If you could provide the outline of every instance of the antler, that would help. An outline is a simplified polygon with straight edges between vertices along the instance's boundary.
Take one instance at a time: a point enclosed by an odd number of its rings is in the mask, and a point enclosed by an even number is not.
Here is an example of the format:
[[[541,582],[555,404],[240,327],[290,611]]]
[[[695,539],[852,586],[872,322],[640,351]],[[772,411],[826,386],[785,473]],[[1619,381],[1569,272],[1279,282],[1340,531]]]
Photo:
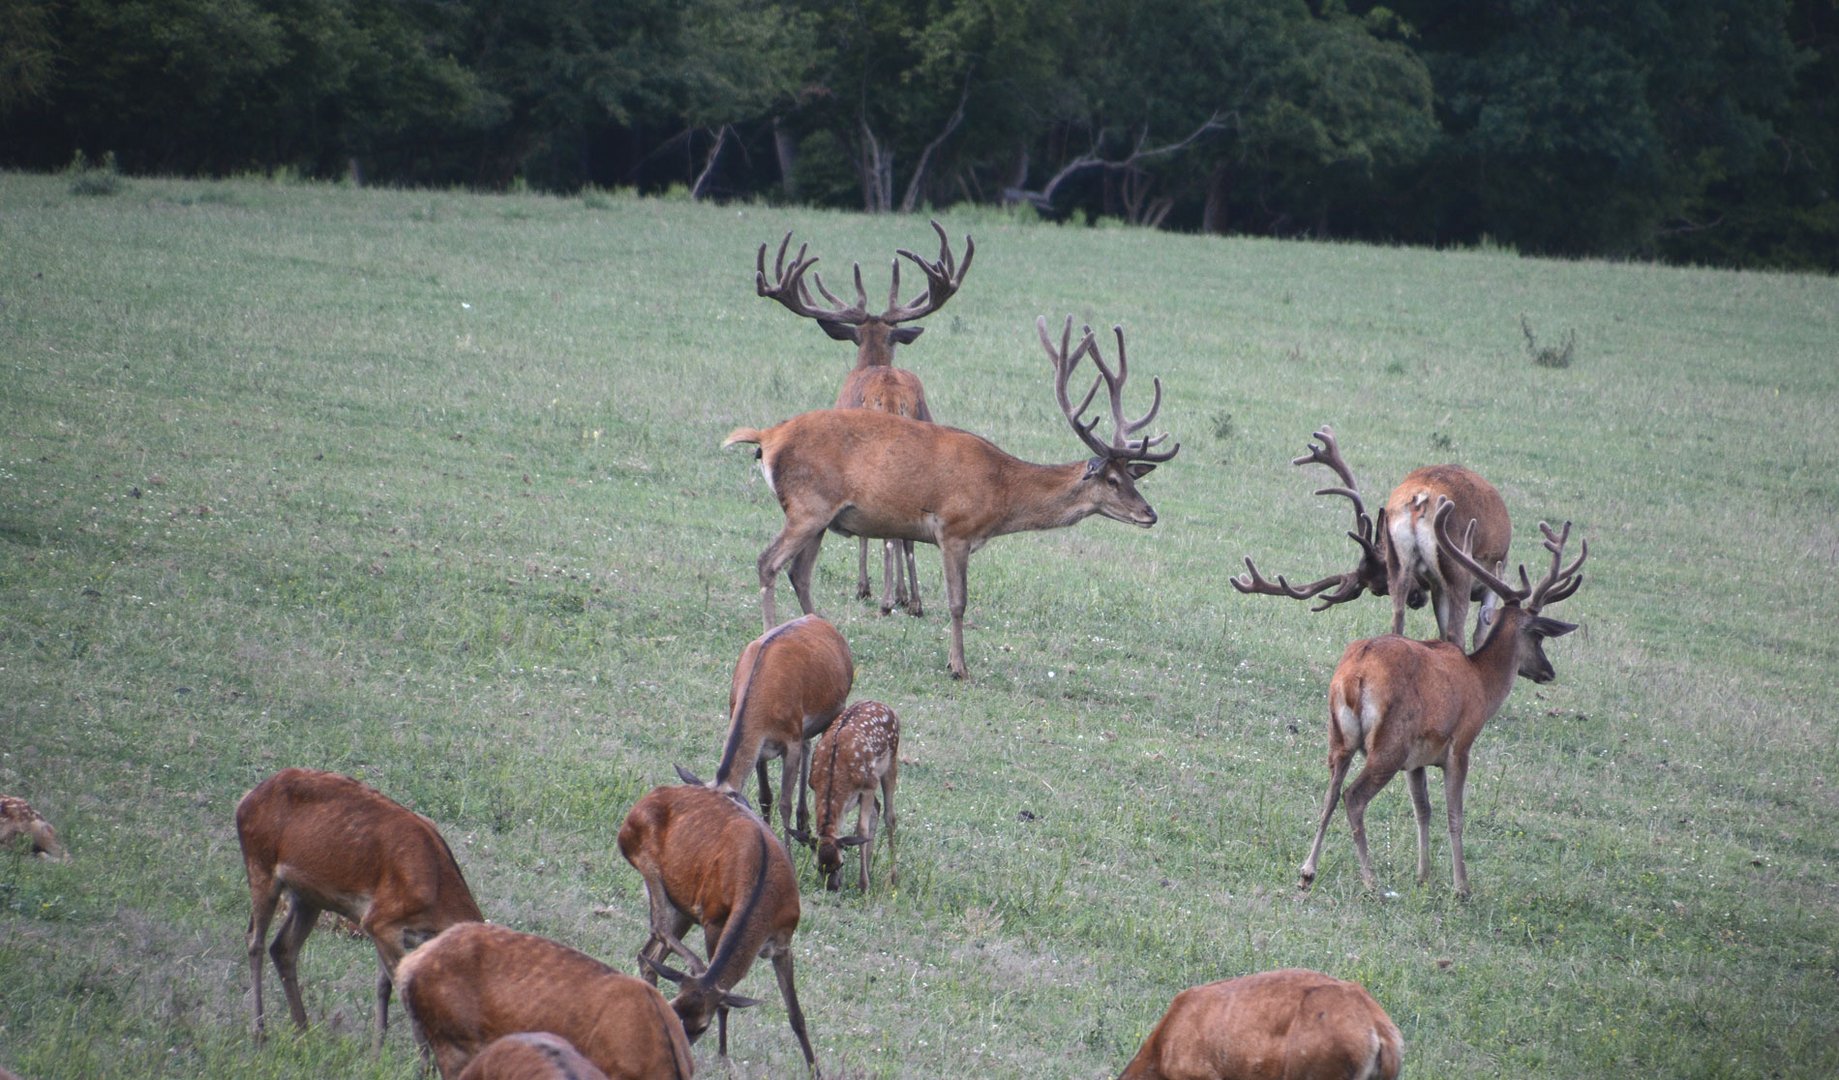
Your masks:
[[[765,270],[766,243],[759,246],[756,262],[756,291],[758,295],[775,299],[795,314],[805,317],[845,323],[860,323],[867,318],[866,301],[859,264],[855,269],[855,280],[859,300],[853,305],[846,305],[825,288],[819,275],[812,275],[818,289],[833,306],[828,309],[817,308],[803,279],[806,272],[819,261],[816,257],[806,258],[808,243],[802,245],[788,268],[786,260],[792,233],[788,231],[779,248],[775,264],[774,281],[769,285]]]
[[[1325,425],[1312,435],[1323,445],[1307,444],[1308,453],[1293,459],[1292,465],[1318,463],[1326,465],[1342,480],[1342,485],[1316,489],[1316,495],[1340,495],[1352,500],[1355,520],[1355,530],[1348,533],[1377,565],[1384,566],[1384,559],[1377,547],[1377,534],[1373,519],[1367,514],[1354,477],[1341,455],[1332,428]]]
[[[1440,546],[1467,569],[1473,576],[1507,603],[1523,603],[1527,611],[1537,613],[1545,606],[1566,599],[1581,586],[1583,578],[1578,572],[1588,555],[1588,540],[1582,541],[1579,557],[1568,566],[1562,566],[1563,553],[1572,524],[1568,521],[1557,533],[1545,522],[1540,523],[1545,548],[1552,553],[1551,567],[1537,586],[1531,585],[1524,563],[1518,568],[1522,586],[1515,589],[1473,559],[1466,545],[1459,547],[1449,538],[1447,520],[1455,505],[1441,496],[1433,520]],[[1472,538],[1475,523],[1471,521],[1468,535]]]
[[[965,255],[961,265],[955,263],[946,233],[937,220],[929,222],[940,240],[940,258],[930,263],[906,249],[898,249],[896,254],[911,260],[928,279],[928,292],[905,305],[897,304],[899,288],[899,262],[894,260],[888,310],[880,317],[890,324],[913,320],[934,312],[958,291],[974,257],[974,240],[967,233]]]
[[[1339,585],[1339,590],[1326,598],[1312,610],[1319,611],[1359,596],[1363,589],[1354,573],[1334,575],[1300,587],[1290,585],[1284,575],[1279,575],[1275,584],[1261,577],[1250,557],[1245,557],[1248,574],[1229,578],[1230,583],[1241,593],[1274,595],[1306,600],[1312,599],[1332,586]]]
[[[1160,407],[1162,394],[1159,377],[1154,379],[1155,398],[1149,411],[1141,418],[1131,421],[1124,416],[1121,394],[1128,375],[1124,336],[1121,325],[1113,327],[1118,343],[1118,366],[1115,373],[1098,353],[1094,334],[1089,326],[1083,328],[1083,337],[1078,348],[1068,353],[1072,324],[1071,315],[1067,318],[1058,350],[1051,344],[1044,316],[1037,318],[1037,328],[1042,344],[1056,368],[1055,386],[1057,399],[1065,415],[1087,446],[1100,456],[1110,459],[1157,463],[1172,459],[1179,450],[1179,444],[1166,451],[1150,452],[1169,437],[1167,433],[1140,439],[1129,438],[1152,422]],[[1101,418],[1096,414],[1089,420],[1080,419],[1097,394],[1101,383],[1107,388],[1114,428],[1111,444],[1102,443],[1091,433]],[[1080,358],[1089,354],[1100,373],[1077,407],[1073,407],[1067,391],[1067,383]]]

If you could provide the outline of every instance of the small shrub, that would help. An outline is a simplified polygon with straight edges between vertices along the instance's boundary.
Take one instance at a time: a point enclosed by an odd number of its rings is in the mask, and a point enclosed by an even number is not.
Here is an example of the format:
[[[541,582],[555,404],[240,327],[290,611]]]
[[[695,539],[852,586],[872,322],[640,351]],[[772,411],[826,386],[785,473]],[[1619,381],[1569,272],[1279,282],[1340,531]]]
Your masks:
[[[125,189],[125,182],[119,174],[113,152],[106,152],[99,163],[92,166],[83,151],[78,150],[65,171],[70,178],[70,194],[82,196],[109,196],[117,194]]]
[[[1535,364],[1542,367],[1563,368],[1570,366],[1574,356],[1576,341],[1576,333],[1572,328],[1565,331],[1558,346],[1540,346],[1527,317],[1523,313],[1520,322],[1527,352]]]
[[[1229,440],[1234,434],[1235,429],[1233,414],[1227,411],[1215,412],[1212,418],[1213,432],[1215,438],[1222,441]]]
[[[1433,450],[1439,452],[1449,452],[1453,450],[1453,439],[1449,434],[1432,430],[1429,439],[1430,445]]]

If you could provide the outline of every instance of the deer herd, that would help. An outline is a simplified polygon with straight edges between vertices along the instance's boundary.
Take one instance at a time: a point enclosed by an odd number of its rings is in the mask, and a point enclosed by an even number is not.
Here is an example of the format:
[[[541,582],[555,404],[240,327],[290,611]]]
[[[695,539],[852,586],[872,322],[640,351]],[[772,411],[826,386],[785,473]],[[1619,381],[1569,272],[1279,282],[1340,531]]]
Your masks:
[[[759,957],[770,959],[793,1034],[812,1074],[818,1067],[794,982],[792,940],[801,919],[795,847],[811,845],[824,888],[839,889],[845,850],[859,849],[858,888],[868,892],[878,811],[893,881],[900,729],[896,711],[877,701],[848,702],[856,672],[844,637],[813,610],[811,575],[825,531],[861,538],[858,598],[869,598],[868,540],[884,542],[881,610],[923,614],[912,545],[930,543],[941,551],[950,624],[949,674],[967,676],[963,639],[968,556],[999,535],[1069,526],[1095,514],[1147,529],[1159,520],[1136,484],[1180,449],[1147,432],[1163,401],[1159,378],[1148,411],[1131,420],[1122,401],[1129,370],[1123,328],[1115,328],[1115,367],[1088,326],[1075,340],[1070,316],[1055,341],[1043,316],[1035,330],[1052,366],[1055,401],[1090,456],[1065,464],[1030,464],[980,436],[933,422],[919,378],[893,365],[894,346],[913,342],[924,328],[905,324],[934,313],[959,291],[976,250],[967,236],[961,263],[939,224],[937,260],[899,250],[884,312],[870,315],[859,264],[853,304],[837,299],[787,233],[768,278],[766,244],[756,254],[756,291],[859,348],[835,405],[764,428],[738,427],[722,445],[757,444],[761,470],[785,521],[758,559],[764,632],[743,648],[731,679],[727,733],[710,782],[679,766],[681,784],[658,787],[634,804],[617,833],[619,851],[643,879],[650,933],[637,951],[637,978],[558,942],[487,923],[448,845],[431,821],[348,776],[288,767],[249,790],[234,814],[252,902],[246,937],[256,1041],[265,1037],[262,949],[268,948],[296,1027],[306,1027],[297,956],[322,910],[348,917],[376,947],[375,1041],[383,1045],[392,989],[398,989],[417,1042],[443,1078],[690,1077],[690,1047],[714,1021],[726,1057],[728,1012],[758,1003],[732,992]],[[1522,565],[1517,588],[1503,577],[1512,529],[1500,492],[1473,471],[1450,463],[1413,470],[1371,516],[1330,427],[1293,464],[1328,466],[1340,483],[1317,490],[1352,503],[1356,567],[1303,585],[1265,578],[1248,557],[1236,590],[1339,605],[1368,592],[1392,597],[1392,632],[1348,644],[1328,685],[1329,784],[1299,887],[1311,888],[1335,807],[1343,798],[1364,885],[1377,886],[1363,823],[1366,805],[1401,770],[1407,775],[1417,828],[1417,879],[1430,874],[1428,766],[1442,769],[1454,889],[1469,892],[1462,843],[1464,785],[1475,740],[1520,676],[1542,684],[1554,676],[1542,642],[1576,629],[1543,613],[1579,589],[1587,542],[1566,562],[1571,526],[1538,525],[1550,565],[1535,584]],[[1294,968],[1228,979],[1179,993],[1122,1074],[1128,1078],[1396,1077],[1402,1049],[1398,1027],[1360,985]],[[0,796],[0,842],[26,835],[38,853],[67,858],[51,826],[21,800]],[[1403,637],[1406,611],[1430,603],[1437,622],[1434,640]],[[805,615],[778,624],[773,586],[783,569]],[[900,301],[900,257],[920,268],[926,291]],[[780,757],[780,838],[769,825],[774,798],[765,763]],[[1084,359],[1097,373],[1076,404],[1070,387]],[[1111,437],[1096,435],[1103,414],[1085,415],[1103,389]],[[757,811],[744,792],[749,770],[757,773]],[[267,932],[284,899],[287,908],[271,944]],[[702,953],[682,938],[700,925]],[[1343,793],[1356,755],[1366,763]]]

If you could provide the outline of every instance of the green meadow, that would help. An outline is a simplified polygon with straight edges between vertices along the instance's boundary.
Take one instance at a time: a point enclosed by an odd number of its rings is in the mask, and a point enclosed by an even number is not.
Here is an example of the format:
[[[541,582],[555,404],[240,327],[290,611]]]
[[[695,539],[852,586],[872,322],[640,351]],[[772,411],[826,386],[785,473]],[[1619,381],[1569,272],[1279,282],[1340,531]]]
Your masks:
[[[1401,1027],[1411,1077],[1823,1077],[1839,1073],[1839,641],[1829,604],[1839,556],[1839,279],[1442,251],[1180,236],[960,210],[940,220],[978,250],[963,289],[897,358],[923,378],[934,415],[1037,462],[1085,455],[1056,405],[1035,317],[1126,328],[1136,414],[1159,376],[1177,456],[1140,485],[1162,519],[1148,531],[1104,520],[998,539],[970,559],[966,682],[951,681],[937,549],[919,548],[926,616],[883,616],[854,597],[854,541],[827,542],[813,592],[854,649],[857,697],[888,702],[904,722],[895,887],[880,843],[872,892],[826,894],[802,850],[798,988],[825,1076],[1105,1077],[1116,1075],[1180,988],[1251,971],[1301,965],[1362,982]],[[0,792],[25,797],[56,824],[74,857],[63,864],[0,853],[0,1063],[24,1077],[414,1077],[419,1063],[399,1005],[381,1058],[369,1053],[375,959],[368,943],[321,931],[302,951],[310,1030],[296,1036],[268,972],[273,1038],[253,1046],[244,935],[249,902],[231,816],[243,791],[290,764],[352,773],[440,824],[488,917],[631,969],[646,932],[642,886],[614,842],[628,807],[682,764],[707,776],[719,758],[731,666],[761,627],[755,560],[783,522],[748,448],[719,449],[724,434],[830,404],[854,353],[753,291],[754,250],[793,229],[835,289],[860,259],[875,304],[896,247],[934,254],[926,219],[703,204],[595,192],[577,198],[134,179],[93,195],[67,177],[0,174]],[[1460,460],[1497,484],[1515,518],[1515,556],[1540,566],[1537,522],[1568,522],[1591,546],[1582,590],[1551,611],[1582,629],[1548,645],[1557,681],[1519,684],[1477,742],[1466,802],[1470,899],[1451,894],[1441,783],[1433,782],[1432,881],[1418,885],[1407,785],[1392,783],[1367,816],[1380,891],[1365,891],[1339,813],[1313,893],[1295,886],[1326,788],[1326,685],[1346,643],[1389,628],[1390,601],[1368,598],[1327,611],[1229,588],[1243,558],[1304,581],[1353,566],[1346,500],[1312,495],[1328,471],[1288,464],[1327,422],[1373,503],[1414,466]],[[733,1076],[803,1073],[768,964],[736,988],[765,1001],[730,1025]],[[726,1075],[711,1037],[694,1048],[703,1074]]]

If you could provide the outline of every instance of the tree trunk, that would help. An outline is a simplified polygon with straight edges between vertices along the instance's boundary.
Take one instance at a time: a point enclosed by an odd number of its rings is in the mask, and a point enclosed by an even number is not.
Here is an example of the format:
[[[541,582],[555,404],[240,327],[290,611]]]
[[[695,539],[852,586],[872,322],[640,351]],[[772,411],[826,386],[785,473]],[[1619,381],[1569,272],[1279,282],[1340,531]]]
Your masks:
[[[797,145],[795,138],[783,125],[780,118],[776,116],[772,119],[773,140],[777,160],[781,173],[781,191],[788,200],[793,201],[797,199],[796,165]]]
[[[1209,180],[1202,222],[1202,233],[1224,235],[1227,231],[1228,201],[1230,186],[1230,171],[1226,162],[1219,162],[1212,171]]]

